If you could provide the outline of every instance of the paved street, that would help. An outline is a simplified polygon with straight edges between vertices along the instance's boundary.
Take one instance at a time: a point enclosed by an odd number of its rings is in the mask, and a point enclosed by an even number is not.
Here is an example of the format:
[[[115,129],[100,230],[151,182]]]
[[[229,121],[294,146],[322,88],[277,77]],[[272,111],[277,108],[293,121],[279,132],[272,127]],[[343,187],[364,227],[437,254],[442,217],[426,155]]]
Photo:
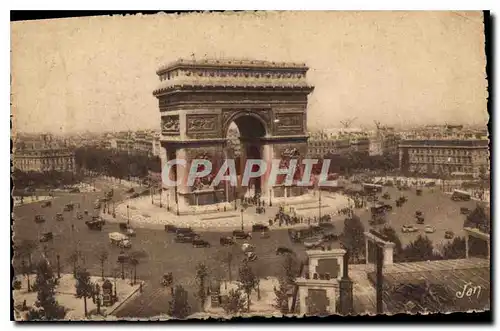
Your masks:
[[[173,272],[175,284],[182,284],[189,291],[192,312],[199,311],[198,303],[194,295],[196,291],[195,268],[198,263],[204,263],[209,267],[212,279],[227,277],[227,272],[221,258],[225,251],[231,250],[235,256],[232,269],[232,278],[236,280],[238,263],[243,257],[239,246],[231,248],[224,248],[219,245],[219,237],[230,233],[202,232],[202,238],[211,243],[212,248],[194,248],[189,244],[175,243],[173,234],[166,233],[161,229],[136,228],[136,237],[132,239],[132,251],[143,251],[148,255],[141,260],[137,270],[137,278],[145,280],[144,292],[136,297],[119,310],[117,316],[149,317],[167,312],[170,290],[162,287],[160,283],[162,275],[168,272]],[[34,260],[36,260],[44,246],[50,259],[55,262],[55,253],[60,254],[63,272],[71,272],[72,267],[68,260],[69,255],[77,248],[82,252],[83,258],[82,264],[87,267],[92,274],[100,274],[100,264],[98,260],[98,253],[103,250],[108,252],[109,258],[105,266],[105,273],[111,276],[112,269],[118,267],[116,262],[121,250],[108,242],[108,233],[120,230],[117,223],[107,222],[102,231],[90,231],[83,222],[90,218],[92,213],[99,214],[93,208],[93,201],[102,195],[102,191],[84,193],[62,194],[54,198],[52,208],[41,208],[41,203],[34,203],[14,208],[14,224],[15,240],[24,239],[35,239],[40,232],[53,231],[55,240],[41,247]],[[459,212],[459,208],[463,206],[473,208],[476,202],[452,202],[449,195],[444,195],[437,189],[433,192],[425,190],[423,196],[416,196],[414,190],[401,192],[410,200],[401,208],[395,207],[394,200],[402,193],[393,188],[383,188],[391,194],[391,202],[395,210],[388,217],[388,223],[399,232],[402,224],[415,224],[414,214],[416,210],[421,210],[425,217],[425,224],[435,225],[437,232],[428,236],[436,243],[444,241],[444,231],[451,230],[460,236],[464,217]],[[303,246],[290,243],[286,229],[272,231],[270,239],[263,239],[256,235],[250,242],[256,247],[258,259],[254,264],[255,270],[262,276],[275,276],[281,269],[281,257],[275,255],[275,251],[278,246],[292,247],[301,257],[304,251]],[[81,220],[75,219],[76,212],[63,212],[65,220],[59,222],[54,219],[57,212],[61,212],[65,204],[70,202],[81,203],[80,211],[88,210],[90,215]],[[418,233],[410,234],[399,234],[404,245],[415,238],[420,234],[424,234],[422,230]],[[369,210],[356,210],[368,230]],[[98,181],[95,188],[99,191],[109,188],[116,183]],[[35,214],[44,214],[47,221],[38,227],[33,220]],[[125,187],[119,188],[115,187],[115,201],[125,198]],[[335,216],[336,230],[340,233],[343,227],[343,216]],[[130,277],[130,270],[126,270],[126,277]],[[424,225],[418,225],[422,229]]]

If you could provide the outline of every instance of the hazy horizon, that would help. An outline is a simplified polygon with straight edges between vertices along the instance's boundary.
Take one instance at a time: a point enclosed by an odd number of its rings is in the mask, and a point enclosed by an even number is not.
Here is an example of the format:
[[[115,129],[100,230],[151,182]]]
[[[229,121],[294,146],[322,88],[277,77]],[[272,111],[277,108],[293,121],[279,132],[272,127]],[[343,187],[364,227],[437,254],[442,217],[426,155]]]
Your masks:
[[[159,82],[155,72],[159,66],[180,58],[190,59],[194,52],[196,59],[211,58],[248,58],[281,62],[305,62],[309,67],[308,82],[316,88],[308,100],[308,131],[341,126],[340,122],[357,117],[351,127],[375,128],[374,119],[384,125],[402,128],[432,124],[461,124],[477,126],[487,124],[487,89],[482,12],[471,12],[331,12],[229,13],[204,14],[113,16],[19,22],[11,22],[11,58],[13,131],[21,133],[49,132],[57,134],[152,129],[160,129],[160,115],[156,98],[151,94]]]

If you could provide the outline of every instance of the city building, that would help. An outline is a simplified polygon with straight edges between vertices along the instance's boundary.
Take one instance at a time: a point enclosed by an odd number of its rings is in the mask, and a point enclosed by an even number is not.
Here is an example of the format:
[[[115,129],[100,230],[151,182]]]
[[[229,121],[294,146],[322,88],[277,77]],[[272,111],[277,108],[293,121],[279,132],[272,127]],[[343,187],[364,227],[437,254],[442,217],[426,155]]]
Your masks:
[[[373,156],[377,155],[381,155],[394,154],[398,153],[398,147],[400,139],[398,134],[395,132],[394,128],[388,127],[378,128],[369,138],[369,155]]]
[[[32,171],[37,172],[57,171],[64,172],[75,172],[75,153],[62,143],[57,141],[50,135],[41,135],[38,139],[33,137],[26,139],[16,139],[13,160],[14,168],[26,172]]]
[[[430,135],[427,131],[423,136],[402,140],[399,145],[399,153],[400,167],[403,172],[442,176],[462,176],[478,178],[482,172],[489,173],[489,148],[487,139],[478,139],[474,136],[468,134],[464,135],[450,134]]]
[[[370,141],[368,133],[361,129],[347,129],[330,129],[313,132],[310,131],[308,143],[308,156],[312,158],[322,158],[327,154],[340,155],[344,155],[350,152],[356,152],[368,154],[370,146]]]

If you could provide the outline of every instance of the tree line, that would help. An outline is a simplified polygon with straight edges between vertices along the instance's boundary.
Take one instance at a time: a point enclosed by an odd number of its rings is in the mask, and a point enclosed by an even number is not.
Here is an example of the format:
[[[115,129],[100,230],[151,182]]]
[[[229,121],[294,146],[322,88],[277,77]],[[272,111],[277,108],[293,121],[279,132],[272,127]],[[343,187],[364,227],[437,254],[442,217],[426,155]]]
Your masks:
[[[130,177],[130,176],[143,178],[147,177],[149,171],[158,173],[161,172],[161,162],[159,156],[152,156],[145,153],[130,153],[123,151],[119,151],[108,149],[104,149],[93,147],[83,147],[75,149],[75,162],[78,168],[87,170],[103,174],[107,176],[123,179]]]

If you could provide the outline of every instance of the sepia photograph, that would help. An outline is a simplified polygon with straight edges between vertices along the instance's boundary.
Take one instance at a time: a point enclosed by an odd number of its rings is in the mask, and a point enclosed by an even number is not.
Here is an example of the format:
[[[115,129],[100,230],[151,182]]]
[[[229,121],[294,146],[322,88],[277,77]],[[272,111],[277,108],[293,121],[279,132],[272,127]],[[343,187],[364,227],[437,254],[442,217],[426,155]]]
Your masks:
[[[489,114],[488,33],[489,11],[222,11],[85,16],[10,21],[10,75],[11,155],[12,315],[15,321],[165,321],[273,317],[285,320],[291,318],[490,312],[491,186]]]

